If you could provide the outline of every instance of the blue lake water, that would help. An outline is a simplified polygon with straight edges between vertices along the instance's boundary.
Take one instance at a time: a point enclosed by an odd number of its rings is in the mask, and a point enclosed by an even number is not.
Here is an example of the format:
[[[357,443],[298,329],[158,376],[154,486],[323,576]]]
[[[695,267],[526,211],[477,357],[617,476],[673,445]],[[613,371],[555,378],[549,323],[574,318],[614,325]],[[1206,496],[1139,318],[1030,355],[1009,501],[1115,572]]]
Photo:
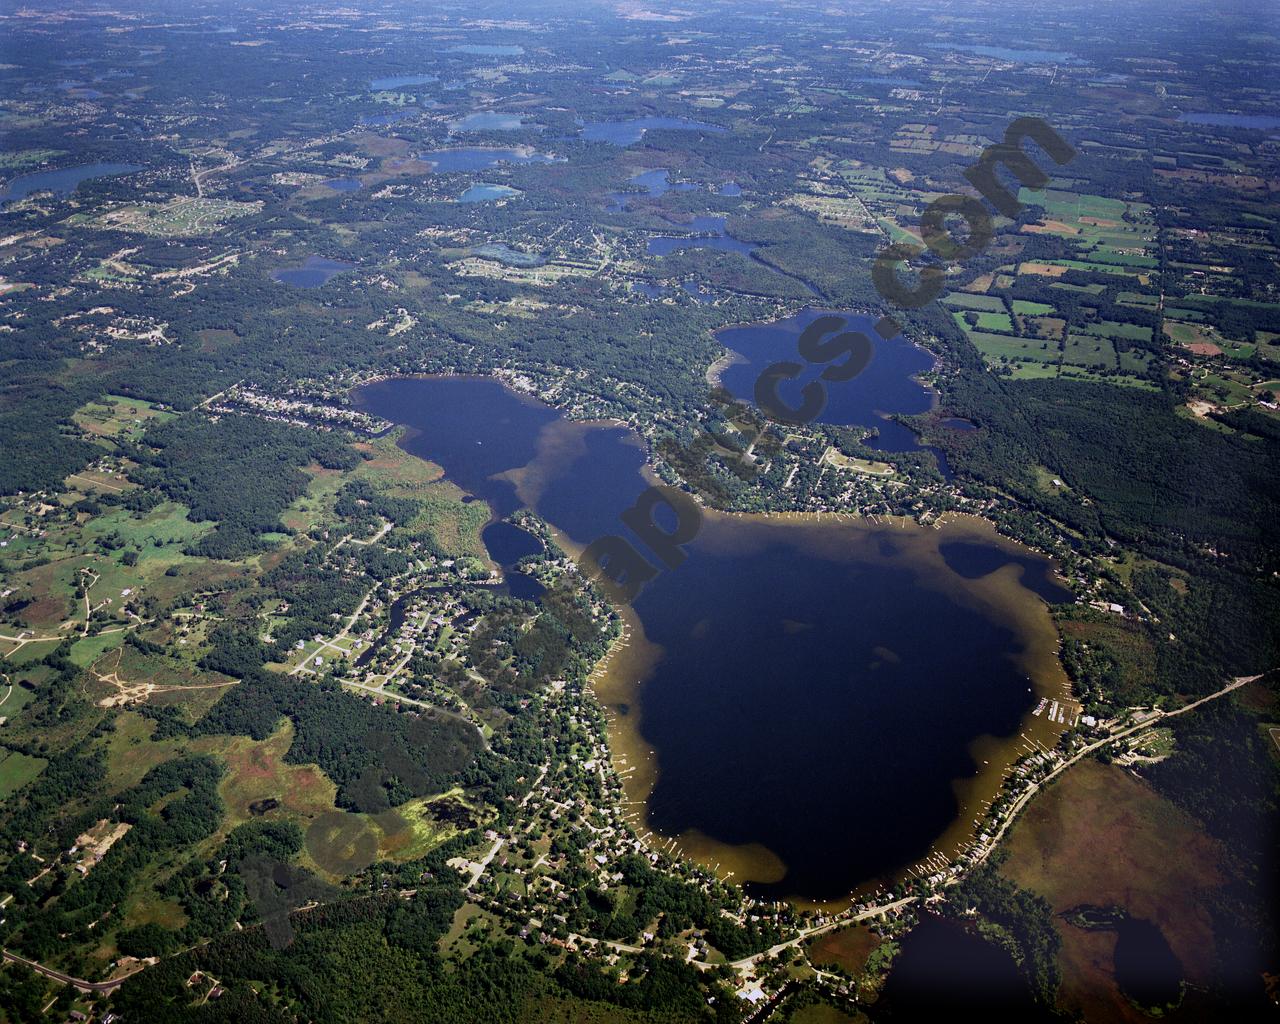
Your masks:
[[[503,163],[525,164],[557,162],[557,159],[540,153],[525,153],[513,149],[460,147],[423,152],[417,158],[432,163],[435,171],[441,173],[475,171],[493,167]]]
[[[670,182],[668,169],[659,168],[632,176],[628,181],[644,191],[617,192],[611,194],[608,209],[612,212],[618,212],[627,209],[629,198],[637,196],[658,197],[670,191],[689,191],[699,188],[696,184],[688,182]]]
[[[279,282],[300,288],[318,288],[337,274],[353,268],[354,264],[343,261],[314,256],[310,256],[299,267],[281,268],[272,274],[273,279]]]
[[[914,414],[926,412],[932,405],[931,393],[913,378],[934,366],[932,356],[900,336],[886,341],[874,332],[874,319],[863,314],[842,312],[835,314],[847,322],[841,330],[860,331],[873,341],[873,356],[863,373],[848,382],[826,382],[827,404],[817,418],[817,422],[875,428],[880,435],[868,441],[868,445],[881,451],[900,452],[922,450],[922,446],[911,430],[887,418],[887,414]],[[800,333],[819,316],[829,313],[809,308],[785,320],[722,329],[715,335],[722,344],[746,359],[727,368],[721,376],[723,386],[743,401],[754,402],[755,383],[767,366],[780,361],[806,363],[797,350]],[[793,409],[801,406],[801,390],[809,381],[817,380],[829,364],[806,366],[800,376],[779,386],[778,393]]]
[[[981,734],[1015,738],[1035,703],[1018,660],[1028,643],[1051,652],[1057,637],[1046,617],[1042,637],[1019,634],[1020,608],[1039,599],[1014,581],[995,604],[967,597],[973,584],[951,570],[936,551],[944,540],[978,540],[971,526],[949,525],[940,530],[837,523],[784,523],[767,519],[707,515],[680,566],[657,576],[632,605],[653,653],[635,670],[643,680],[623,695],[602,696],[614,718],[611,735],[638,721],[639,743],[661,766],[647,806],[648,825],[667,837],[694,829],[724,844],[761,843],[786,870],[753,888],[764,897],[836,898],[919,857],[962,812],[952,783],[979,770],[969,746]],[[488,502],[495,516],[505,517],[526,502],[575,544],[626,532],[618,517],[647,487],[644,449],[625,428],[567,424],[559,413],[486,379],[451,377],[383,381],[356,392],[359,407],[416,429],[400,442],[409,452],[440,464],[451,481]],[[507,560],[529,541],[497,529],[485,542]],[[511,471],[530,466],[536,494],[519,493]],[[1013,546],[990,538],[988,546],[1008,553]]]
[[[497,184],[477,184],[470,187],[459,197],[459,201],[465,203],[483,202],[512,197],[520,194],[519,190],[505,185]]]
[[[625,147],[639,141],[648,130],[657,129],[692,131],[704,131],[718,134],[726,132],[727,128],[682,117],[663,117],[651,116],[619,121],[588,122],[583,125],[582,136],[586,141],[603,142]]]
[[[718,192],[721,196],[736,197],[741,196],[742,192],[741,186],[734,182],[726,182],[719,187]]]
[[[372,80],[369,87],[371,91],[381,91],[394,90],[411,86],[430,84],[437,82],[439,77],[429,74],[416,74],[412,75],[388,76]]]
[[[536,125],[525,125],[521,117],[517,115],[491,111],[472,113],[449,122],[448,128],[452,132],[507,131],[517,130],[523,127],[540,128]]]
[[[481,538],[491,559],[502,567],[507,589],[511,596],[524,600],[536,600],[545,592],[545,588],[534,578],[514,569],[521,558],[541,553],[544,549],[542,542],[535,536],[515,525],[504,521],[495,521],[487,525],[482,531]]]
[[[754,246],[733,237],[725,231],[726,218],[714,216],[697,216],[681,227],[691,232],[704,233],[693,237],[669,236],[656,236],[649,239],[646,249],[649,255],[664,256],[683,249],[704,248],[748,254],[754,250]]]
[[[643,295],[650,299],[657,299],[667,292],[666,286],[645,282],[633,282],[630,290],[634,293]]]
[[[0,196],[0,204],[20,200],[35,192],[50,191],[61,198],[71,195],[82,182],[99,178],[129,174],[145,169],[138,165],[118,163],[95,163],[55,170],[41,171],[20,175],[10,180]]]
[[[1183,113],[1178,120],[1186,123],[1222,127],[1234,127],[1267,130],[1280,128],[1280,117],[1267,115],[1201,112],[1199,113]]]

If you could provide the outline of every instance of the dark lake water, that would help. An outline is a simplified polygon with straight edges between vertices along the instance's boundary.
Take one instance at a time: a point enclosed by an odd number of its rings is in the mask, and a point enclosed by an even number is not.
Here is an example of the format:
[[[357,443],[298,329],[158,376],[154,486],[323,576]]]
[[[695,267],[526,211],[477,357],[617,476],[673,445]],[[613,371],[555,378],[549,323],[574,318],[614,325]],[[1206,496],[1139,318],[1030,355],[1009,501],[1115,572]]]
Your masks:
[[[931,392],[911,378],[932,368],[933,357],[901,336],[885,341],[874,332],[874,319],[860,313],[836,313],[848,323],[842,330],[861,331],[871,339],[874,347],[871,361],[860,375],[847,382],[826,382],[827,405],[817,418],[818,422],[876,428],[880,435],[867,443],[881,451],[900,452],[923,448],[912,431],[886,417],[888,413],[913,414],[925,412],[931,407]],[[720,378],[729,391],[744,401],[754,402],[754,387],[762,371],[773,362],[784,361],[806,362],[798,355],[798,339],[805,328],[826,311],[805,309],[795,316],[770,323],[727,328],[716,333],[717,340],[747,360],[727,368]],[[801,405],[801,389],[825,370],[827,365],[807,366],[800,376],[779,386],[778,393],[793,409]]]
[[[515,564],[522,558],[541,553],[544,548],[540,540],[525,530],[505,521],[496,521],[487,525],[482,532],[482,540],[490,557],[503,568],[508,590],[512,596],[527,600],[536,600],[545,590],[538,581],[527,575],[514,570]]]
[[[670,191],[689,191],[698,188],[696,184],[688,182],[670,183],[667,169],[659,168],[634,175],[628,181],[635,186],[636,190],[611,194],[608,209],[613,212],[625,210],[630,199],[639,196],[644,196],[652,198],[661,196]]]
[[[337,274],[355,267],[352,263],[315,256],[309,256],[301,266],[280,269],[271,274],[274,280],[292,286],[304,288],[319,288]]]
[[[533,125],[525,125],[521,116],[491,111],[470,113],[448,123],[449,131],[454,132],[504,131],[517,130],[523,127],[538,127]]]
[[[459,201],[465,203],[483,202],[507,198],[520,194],[519,190],[506,185],[481,183],[471,186],[459,196]]]
[[[407,75],[382,77],[371,81],[369,87],[371,91],[379,91],[394,90],[410,86],[429,84],[437,82],[439,77],[429,74],[413,74]]]
[[[61,198],[71,195],[82,182],[98,178],[122,175],[144,170],[142,166],[120,163],[92,163],[78,166],[23,174],[10,179],[0,195],[0,204],[20,200],[35,192],[51,191]]]
[[[335,178],[322,182],[326,187],[341,192],[348,192],[355,191],[361,188],[362,184],[358,179],[346,178]]]
[[[750,254],[755,247],[728,234],[725,228],[726,218],[717,216],[695,216],[689,223],[679,225],[684,231],[702,233],[694,236],[656,236],[648,239],[647,250],[649,255],[665,256],[680,250],[695,248],[702,248]]]
[[[1054,580],[1050,563],[1032,553],[1020,556],[1013,556],[998,548],[968,541],[952,541],[941,544],[939,549],[948,567],[966,579],[976,579],[986,576],[1012,562],[1022,568],[1022,585],[1049,603],[1072,603],[1075,595]]]
[[[639,141],[648,130],[658,129],[723,133],[728,130],[721,126],[682,117],[670,117],[650,116],[617,121],[586,122],[582,128],[582,136],[586,141],[603,142],[620,146],[627,146]]]
[[[1154,923],[1140,918],[1127,917],[1116,926],[1117,940],[1114,955],[1116,981],[1121,990],[1133,1001],[1146,1008],[1160,1008],[1178,1003],[1182,993],[1183,972],[1182,966],[1161,931]]]
[[[423,152],[417,158],[431,163],[435,171],[441,173],[474,171],[490,168],[503,163],[523,164],[556,162],[556,158],[538,153],[530,153],[520,150],[496,148],[460,147]]]
[[[1046,1024],[1052,1018],[1034,1003],[1029,990],[1012,958],[1005,951],[973,934],[955,922],[928,914],[902,941],[901,948],[876,1007],[876,1021],[885,1024],[936,1024],[940,1021],[962,1021],[970,1018],[996,1024]]]
[[[982,734],[1014,735],[1035,700],[1015,660],[1025,648],[1014,629],[965,596],[966,581],[936,555],[937,531],[811,524],[708,515],[683,564],[652,581],[632,606],[649,642],[659,647],[638,699],[614,706],[615,712],[639,717],[643,743],[655,751],[660,770],[648,803],[648,825],[664,835],[700,834],[722,844],[761,844],[786,872],[753,889],[763,896],[837,899],[856,886],[901,868],[923,854],[957,817],[959,805],[951,781],[975,774],[969,744]],[[454,377],[382,381],[360,390],[357,402],[372,413],[415,428],[403,447],[443,466],[450,480],[486,500],[499,518],[528,502],[573,544],[584,545],[603,535],[626,533],[618,517],[646,487],[643,450],[628,430],[565,423],[558,413],[484,379]],[[519,537],[494,535],[495,550],[508,560]],[[524,468],[520,492],[507,472]]]

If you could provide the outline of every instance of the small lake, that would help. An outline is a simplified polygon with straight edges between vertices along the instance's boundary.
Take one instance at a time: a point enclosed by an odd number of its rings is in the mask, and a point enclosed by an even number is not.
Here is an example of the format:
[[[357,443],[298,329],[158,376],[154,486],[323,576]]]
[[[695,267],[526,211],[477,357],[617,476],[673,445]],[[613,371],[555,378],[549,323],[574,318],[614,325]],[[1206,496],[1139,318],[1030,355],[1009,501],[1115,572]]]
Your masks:
[[[647,254],[657,256],[665,256],[684,249],[701,248],[749,254],[754,251],[755,246],[729,235],[726,230],[726,218],[721,216],[697,216],[687,223],[678,226],[692,234],[685,236],[663,235],[651,237],[647,244]]]
[[[1183,982],[1183,968],[1158,926],[1147,920],[1128,916],[1116,925],[1117,939],[1114,954],[1115,975],[1118,986],[1132,1000],[1144,1009],[1155,1010],[1177,1005],[1182,998]]]
[[[515,570],[516,563],[523,558],[544,552],[543,542],[525,530],[505,521],[496,521],[489,524],[483,529],[481,538],[491,559],[503,569],[505,584],[511,596],[525,600],[536,600],[546,589],[534,578]]]
[[[628,794],[646,806],[645,827],[770,898],[840,899],[856,887],[904,869],[950,835],[959,846],[980,799],[990,799],[1024,731],[1051,746],[1058,728],[1030,714],[1039,695],[1064,695],[1068,684],[1056,659],[1056,634],[1044,603],[1020,582],[1029,576],[1019,559],[1030,554],[972,520],[951,521],[941,528],[707,514],[682,566],[656,576],[625,614],[632,634],[595,687],[608,715],[614,756],[629,767]],[[633,433],[621,427],[568,422],[559,413],[487,379],[449,377],[388,380],[361,388],[354,396],[360,408],[413,428],[401,446],[442,466],[450,480],[486,501],[497,519],[528,506],[544,517],[570,552],[606,534],[626,534],[618,517],[648,485],[645,450]],[[1004,552],[1003,566],[973,580],[949,568],[938,545],[960,541]],[[485,541],[496,560],[508,565],[528,541],[496,529]]]
[[[471,186],[459,196],[459,201],[465,203],[483,202],[509,198],[521,194],[519,190],[506,185],[481,183]]]
[[[362,183],[358,179],[348,178],[336,178],[326,180],[322,184],[326,187],[339,192],[349,192],[358,190],[362,187]]]
[[[964,1020],[969,1012],[977,1019],[994,1024],[1047,1024],[1055,1018],[1037,1005],[1010,954],[951,920],[925,913],[918,925],[901,940],[901,949],[875,1007],[884,1014],[883,1019],[894,1024],[936,1024],[940,1021]]]
[[[321,287],[337,274],[355,268],[353,263],[310,255],[300,266],[283,268],[273,272],[272,277],[278,282],[292,286],[311,289]]]
[[[448,123],[449,132],[514,131],[524,127],[539,128],[535,125],[525,125],[522,118],[518,115],[489,111],[470,113]]]
[[[52,170],[32,172],[10,179],[0,197],[0,204],[21,200],[34,193],[45,191],[50,191],[59,197],[68,197],[85,181],[134,173],[143,170],[143,166],[121,163],[108,163],[102,162]]]
[[[933,368],[933,357],[900,335],[886,341],[874,332],[874,319],[863,314],[844,312],[834,314],[847,322],[841,330],[860,331],[873,341],[873,356],[865,370],[851,381],[825,384],[828,401],[817,422],[860,426],[879,430],[879,436],[868,441],[869,446],[882,451],[903,452],[923,449],[914,432],[887,417],[891,414],[916,414],[926,412],[932,405],[932,392],[912,378]],[[721,382],[736,397],[753,404],[755,383],[767,366],[778,361],[804,361],[797,349],[800,333],[820,316],[832,314],[808,307],[793,317],[769,323],[727,328],[716,333],[717,340],[745,359],[722,371]],[[827,365],[807,366],[800,376],[779,386],[778,393],[793,409],[801,406],[801,389],[825,370]]]
[[[400,89],[412,86],[431,84],[439,80],[437,76],[429,74],[410,74],[412,75],[389,76],[375,79],[371,81],[369,87],[370,91],[384,91]]]
[[[630,199],[638,197],[657,198],[671,191],[694,191],[700,186],[689,182],[670,182],[668,169],[659,168],[636,174],[627,180],[636,187],[632,191],[611,193],[610,203],[607,209],[612,212],[627,210]]]
[[[432,164],[435,171],[439,173],[463,172],[487,169],[505,163],[517,164],[550,163],[558,162],[557,158],[526,150],[472,147],[460,147],[429,151],[419,154],[417,158]]]
[[[641,140],[647,131],[656,129],[690,131],[703,131],[718,134],[724,133],[728,130],[722,126],[701,122],[683,117],[667,117],[651,116],[618,121],[585,122],[582,127],[582,136],[585,141],[603,142],[619,146],[629,146]]]
[[[1185,123],[1221,127],[1230,127],[1265,130],[1280,128],[1280,117],[1268,115],[1222,113],[1200,112],[1202,113],[1185,113],[1179,116],[1178,120]]]

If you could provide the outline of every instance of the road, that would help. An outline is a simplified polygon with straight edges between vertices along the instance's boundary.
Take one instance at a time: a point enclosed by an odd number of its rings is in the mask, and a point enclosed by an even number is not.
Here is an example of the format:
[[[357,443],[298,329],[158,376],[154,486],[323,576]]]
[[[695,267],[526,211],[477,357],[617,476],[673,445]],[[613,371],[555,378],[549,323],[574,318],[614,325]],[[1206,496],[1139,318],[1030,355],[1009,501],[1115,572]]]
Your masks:
[[[83,992],[106,994],[113,991],[129,978],[143,970],[149,965],[144,963],[132,971],[118,978],[103,982],[91,982],[77,978],[21,957],[6,950],[0,950],[0,954],[6,960],[23,965],[44,976],[61,983],[70,985]]]
[[[1015,801],[987,845],[974,858],[974,868],[983,863],[998,846],[999,842],[1022,809],[1044,786],[1068,768],[1106,745],[1152,727],[1165,720],[1188,712],[1260,678],[1260,674],[1246,677],[1238,677],[1221,689],[1173,711],[1168,712],[1158,709],[1144,721],[1086,746],[1070,758],[1063,761],[1043,778],[1034,784]]]
[[[455,718],[473,728],[478,732],[486,750],[489,749],[489,744],[480,727],[465,715],[453,710],[405,696],[401,694],[365,684],[348,680],[342,680],[342,686],[378,696],[384,699],[430,710],[447,717]]]

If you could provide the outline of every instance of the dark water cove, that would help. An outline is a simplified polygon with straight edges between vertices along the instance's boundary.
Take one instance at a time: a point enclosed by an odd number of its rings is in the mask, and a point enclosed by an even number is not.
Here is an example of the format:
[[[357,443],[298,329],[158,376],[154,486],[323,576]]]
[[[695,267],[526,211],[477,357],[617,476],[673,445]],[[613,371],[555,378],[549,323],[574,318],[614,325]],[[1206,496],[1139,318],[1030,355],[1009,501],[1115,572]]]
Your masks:
[[[887,417],[890,413],[913,414],[926,412],[933,402],[929,390],[912,378],[931,369],[933,357],[900,336],[885,341],[874,332],[874,318],[859,313],[835,312],[848,322],[842,330],[860,331],[873,341],[873,357],[863,372],[852,380],[826,384],[828,403],[818,418],[818,422],[875,428],[880,434],[868,441],[869,446],[887,452],[917,451],[923,448],[912,431]],[[806,362],[798,353],[798,340],[803,330],[821,315],[830,315],[830,311],[807,308],[794,316],[774,322],[726,328],[715,333],[718,341],[745,359],[723,370],[720,381],[736,398],[753,403],[755,383],[765,368],[778,361]],[[793,407],[800,407],[803,386],[819,378],[826,365],[807,366],[799,377],[778,387],[780,396]]]
[[[128,174],[143,170],[139,165],[116,163],[94,163],[55,170],[40,171],[19,175],[9,180],[0,194],[0,205],[23,199],[34,193],[45,191],[53,192],[57,197],[66,197],[72,194],[82,182],[93,179]]]
[[[544,548],[540,540],[525,530],[506,521],[496,521],[487,525],[482,532],[481,538],[491,559],[503,568],[507,589],[511,596],[526,600],[537,600],[546,590],[537,580],[526,574],[516,571],[514,567],[522,558],[541,553]]]
[[[963,1020],[966,1011],[991,1024],[1046,1024],[1054,1017],[1035,1003],[1025,981],[1009,954],[953,921],[925,913],[919,925],[906,936],[877,1005],[877,1020],[890,1024],[934,1024],[938,1021]]]
[[[977,579],[988,575],[1013,561],[1022,568],[1021,584],[1049,603],[1071,603],[1074,599],[1072,592],[1053,580],[1051,563],[1033,554],[1011,557],[1008,553],[990,546],[966,541],[955,541],[941,544],[939,549],[948,567],[966,579]]]
[[[648,825],[665,836],[694,833],[728,845],[759,844],[786,868],[767,884],[752,885],[760,896],[835,899],[920,857],[956,819],[959,805],[951,782],[975,774],[970,745],[981,734],[1014,735],[1035,699],[1016,660],[1025,648],[1015,629],[965,593],[970,584],[937,554],[937,532],[835,524],[801,524],[713,515],[706,519],[684,565],[658,575],[633,606],[648,641],[661,647],[636,704],[614,710],[639,716],[643,742],[654,750],[661,769],[649,800]],[[583,545],[605,534],[624,533],[618,516],[646,486],[643,449],[628,430],[566,424],[557,412],[508,391],[493,380],[455,377],[390,380],[365,387],[355,396],[364,409],[413,429],[402,443],[406,450],[440,464],[458,486],[485,499],[499,518],[528,503],[572,542]],[[485,542],[507,564],[529,552],[517,536],[491,535]],[[1035,595],[1018,587],[1018,601],[1036,602]]]
[[[277,269],[271,277],[278,282],[300,288],[317,288],[322,286],[334,276],[342,272],[353,268],[354,264],[344,261],[309,255],[300,266]]]

